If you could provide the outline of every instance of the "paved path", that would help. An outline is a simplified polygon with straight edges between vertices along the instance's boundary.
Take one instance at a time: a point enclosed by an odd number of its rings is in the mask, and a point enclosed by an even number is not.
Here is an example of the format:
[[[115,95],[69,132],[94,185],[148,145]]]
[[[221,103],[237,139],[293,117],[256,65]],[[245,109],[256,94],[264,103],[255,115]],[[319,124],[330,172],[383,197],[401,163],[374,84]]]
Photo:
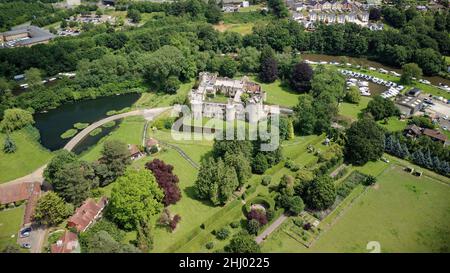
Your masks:
[[[255,241],[259,244],[268,236],[278,228],[287,218],[289,217],[284,214],[283,214],[277,219],[267,228],[258,236],[255,239]]]
[[[160,141],[159,141],[160,143],[169,147],[175,150],[187,161],[191,164],[194,168],[199,169],[199,165],[185,153],[182,149],[177,146],[166,142]]]

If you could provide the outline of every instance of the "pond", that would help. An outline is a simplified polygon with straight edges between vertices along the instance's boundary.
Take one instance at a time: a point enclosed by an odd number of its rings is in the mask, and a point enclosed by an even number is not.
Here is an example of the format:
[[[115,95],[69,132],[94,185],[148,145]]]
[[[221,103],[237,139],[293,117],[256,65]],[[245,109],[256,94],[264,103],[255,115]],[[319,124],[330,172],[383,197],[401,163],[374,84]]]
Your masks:
[[[349,62],[362,65],[375,67],[376,68],[382,68],[389,71],[394,71],[398,73],[402,73],[401,69],[388,66],[382,64],[378,62],[369,60],[365,58],[347,57],[346,55],[345,57]],[[341,58],[345,56],[335,56],[322,54],[315,54],[305,53],[301,55],[302,59],[306,59],[312,61],[325,61],[329,62],[332,61],[337,62],[341,62]],[[444,84],[450,86],[450,81],[442,77],[436,76],[428,77],[430,76],[423,76],[422,78],[429,81],[434,85],[438,86],[440,82]]]
[[[86,123],[92,123],[101,119],[107,117],[107,112],[111,110],[120,110],[124,108],[132,106],[138,99],[140,95],[136,93],[103,97],[91,100],[84,100],[63,105],[57,108],[44,113],[37,113],[34,117],[36,123],[35,126],[40,132],[40,141],[43,146],[52,151],[63,148],[70,139],[61,139],[61,134],[72,128],[74,124],[79,122]],[[74,148],[77,153],[88,148],[86,145],[95,144],[95,142],[115,128],[115,126],[108,128],[103,128],[102,132],[94,137],[88,137],[80,143],[79,147]]]

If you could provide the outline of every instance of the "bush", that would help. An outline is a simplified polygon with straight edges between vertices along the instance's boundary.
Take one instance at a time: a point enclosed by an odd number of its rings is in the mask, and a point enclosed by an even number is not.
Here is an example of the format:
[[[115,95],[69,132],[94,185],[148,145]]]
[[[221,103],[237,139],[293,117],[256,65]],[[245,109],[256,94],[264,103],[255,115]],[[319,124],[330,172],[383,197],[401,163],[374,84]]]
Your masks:
[[[304,222],[303,219],[299,218],[294,218],[293,221],[294,224],[299,227],[303,227]]]
[[[253,209],[248,213],[247,218],[249,220],[254,220],[258,221],[258,223],[262,226],[266,224],[267,224],[268,221],[265,212],[262,210],[257,209]]]
[[[222,240],[224,240],[228,238],[230,234],[230,233],[229,229],[224,227],[225,228],[222,228],[215,233],[217,239]]]
[[[230,227],[234,229],[239,227],[240,226],[240,222],[239,221],[235,221],[231,223],[230,222]]]
[[[213,242],[209,242],[204,246],[208,249],[210,249],[214,248],[214,243]]]
[[[272,209],[267,209],[266,212],[266,217],[268,221],[274,220],[273,219],[275,215],[275,211]]]
[[[364,183],[363,181],[364,185],[369,186],[375,184],[377,180],[377,178],[371,175],[368,175],[364,181]]]
[[[258,232],[260,228],[260,225],[258,221],[254,219],[247,221],[247,231],[251,234],[256,235]]]
[[[263,177],[261,183],[262,185],[267,186],[271,183],[271,176],[267,175]]]

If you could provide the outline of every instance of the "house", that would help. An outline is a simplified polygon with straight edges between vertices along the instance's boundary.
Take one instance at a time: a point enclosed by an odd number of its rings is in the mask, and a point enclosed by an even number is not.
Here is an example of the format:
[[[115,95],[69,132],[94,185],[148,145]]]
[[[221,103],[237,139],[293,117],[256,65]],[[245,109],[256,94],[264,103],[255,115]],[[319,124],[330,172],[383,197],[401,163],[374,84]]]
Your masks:
[[[242,1],[241,6],[242,7],[249,7],[250,5],[249,1]]]
[[[322,7],[320,8],[323,10],[331,10],[332,6],[332,5],[331,3],[327,1],[322,1],[324,2],[321,2]]]
[[[69,231],[65,231],[63,235],[60,237],[56,243],[51,245],[51,253],[80,253],[80,247],[77,234]]]
[[[348,11],[352,10],[353,8],[353,3],[352,5],[351,1],[347,0],[345,0],[341,2],[341,10]]]
[[[307,3],[307,4],[310,10],[315,10],[317,11],[322,9],[322,4],[318,1],[312,0]]]
[[[48,31],[38,27],[30,25],[31,26],[25,26],[16,28],[6,32],[0,33],[0,40],[4,42],[4,47],[18,47],[27,46],[29,47],[38,44],[47,43],[55,37],[55,36]]]
[[[321,22],[324,22],[326,19],[326,14],[324,13],[319,13],[317,17],[317,20]]]
[[[439,142],[443,144],[445,144],[447,140],[447,136],[441,132],[436,130],[426,128],[422,130],[423,135],[427,136],[433,140],[434,141]]]
[[[339,11],[342,10],[342,5],[340,1],[336,0],[335,0],[331,2],[331,9],[335,11]]]
[[[31,183],[27,182],[18,183],[2,186],[0,189],[0,205],[6,205],[14,203],[16,204],[19,202],[26,201],[25,212],[24,214],[23,225],[27,225],[31,223],[33,218],[35,208],[38,200],[41,193],[41,184],[38,182]]]
[[[133,160],[137,159],[145,155],[144,154],[141,150],[140,150],[138,146],[134,144],[128,144],[128,149],[130,153],[130,158]]]
[[[423,104],[422,100],[420,98],[416,97],[407,96],[403,96],[396,101],[395,104],[399,109],[402,115],[406,117],[412,116],[413,115],[422,108]]]
[[[160,148],[158,140],[152,138],[148,138],[145,143],[146,151],[148,152],[152,152],[153,149],[153,153],[158,151],[160,150]],[[156,148],[156,151],[155,150]]]
[[[368,22],[369,20],[369,13],[367,12],[363,12],[358,14],[358,18],[363,22]]]
[[[356,18],[357,17],[355,13],[350,13],[346,15],[346,22],[350,22],[351,23],[355,22]]]
[[[105,207],[108,201],[106,197],[102,197],[98,204],[94,199],[90,198],[85,201],[80,207],[76,209],[75,214],[69,218],[67,226],[70,228],[74,228],[77,232],[82,232],[86,231],[89,226],[101,217],[101,214]]]
[[[326,21],[329,23],[335,23],[336,19],[336,15],[333,13],[328,13],[326,16]]]
[[[346,19],[345,20],[346,16],[345,14],[338,14],[336,18],[337,23],[342,24],[344,24]]]
[[[292,19],[296,21],[298,21],[302,20],[304,16],[303,15],[302,13],[294,12],[292,14]]]
[[[408,125],[403,131],[405,136],[409,137],[414,139],[421,136],[422,134],[422,128],[417,126],[418,125],[412,124],[410,125]]]
[[[313,22],[316,21],[317,21],[317,13],[315,12],[310,12],[309,15],[309,20]]]

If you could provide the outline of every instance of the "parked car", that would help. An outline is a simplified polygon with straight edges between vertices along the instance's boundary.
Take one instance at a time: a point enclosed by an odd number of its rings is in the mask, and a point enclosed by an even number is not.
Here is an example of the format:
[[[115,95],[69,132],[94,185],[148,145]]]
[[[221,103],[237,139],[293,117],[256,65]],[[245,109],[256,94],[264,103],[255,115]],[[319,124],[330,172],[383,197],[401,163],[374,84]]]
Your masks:
[[[31,248],[31,244],[29,243],[24,243],[20,246],[23,248],[30,249]]]

